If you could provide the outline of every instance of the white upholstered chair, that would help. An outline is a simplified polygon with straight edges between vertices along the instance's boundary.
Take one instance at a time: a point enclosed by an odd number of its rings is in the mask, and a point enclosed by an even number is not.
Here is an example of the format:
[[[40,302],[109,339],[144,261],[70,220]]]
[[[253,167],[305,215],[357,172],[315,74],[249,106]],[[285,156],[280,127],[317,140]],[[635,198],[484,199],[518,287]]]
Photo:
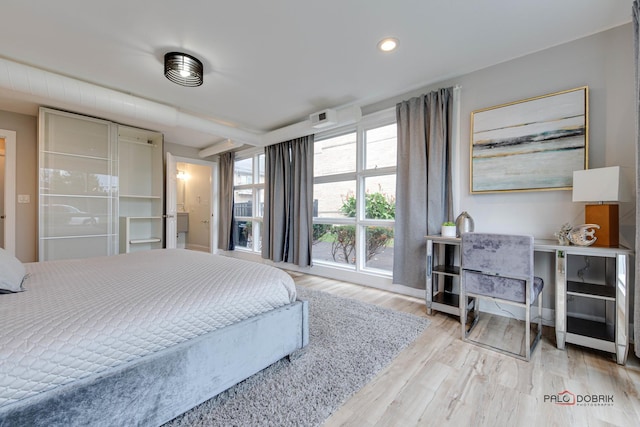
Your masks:
[[[541,297],[543,286],[543,280],[534,276],[534,242],[532,236],[503,234],[480,233],[463,233],[461,237],[461,268],[460,301],[462,336],[463,340],[529,361],[533,350],[541,337],[542,325],[542,314]],[[495,344],[506,340],[504,336],[493,337],[493,343],[482,342],[471,336],[472,331],[480,319],[479,300],[472,311],[468,311],[468,298],[475,298],[496,303],[496,310],[512,313],[504,305],[524,308],[525,327],[523,344],[519,348],[519,353]],[[532,340],[531,333],[531,306],[537,300],[538,302],[537,330]],[[501,330],[491,331],[491,323],[485,326],[484,336],[489,336],[491,332],[505,333]]]

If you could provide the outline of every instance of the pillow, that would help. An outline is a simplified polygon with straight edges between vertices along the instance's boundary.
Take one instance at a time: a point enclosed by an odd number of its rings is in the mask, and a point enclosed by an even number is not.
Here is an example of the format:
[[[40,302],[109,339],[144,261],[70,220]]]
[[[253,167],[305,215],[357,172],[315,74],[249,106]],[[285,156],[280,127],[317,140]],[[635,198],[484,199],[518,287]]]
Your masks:
[[[26,271],[24,265],[14,256],[2,248],[0,248],[0,293],[12,292],[18,292],[23,291],[22,284],[26,276]]]

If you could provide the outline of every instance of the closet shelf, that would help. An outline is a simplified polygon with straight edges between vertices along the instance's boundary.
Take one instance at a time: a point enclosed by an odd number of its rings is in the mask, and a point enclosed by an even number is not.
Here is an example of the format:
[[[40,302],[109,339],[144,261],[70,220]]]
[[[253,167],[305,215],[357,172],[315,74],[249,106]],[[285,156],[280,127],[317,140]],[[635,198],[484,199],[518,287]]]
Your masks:
[[[129,216],[127,217],[122,217],[124,218],[128,218],[131,220],[147,220],[151,219],[152,220],[162,219],[162,217],[160,216]]]
[[[152,238],[140,239],[133,239],[128,242],[131,244],[135,244],[154,243],[161,242],[162,240],[161,238],[153,237]]]
[[[145,195],[136,195],[124,194],[120,194],[119,197],[124,198],[130,198],[149,199],[159,199],[163,196]]]

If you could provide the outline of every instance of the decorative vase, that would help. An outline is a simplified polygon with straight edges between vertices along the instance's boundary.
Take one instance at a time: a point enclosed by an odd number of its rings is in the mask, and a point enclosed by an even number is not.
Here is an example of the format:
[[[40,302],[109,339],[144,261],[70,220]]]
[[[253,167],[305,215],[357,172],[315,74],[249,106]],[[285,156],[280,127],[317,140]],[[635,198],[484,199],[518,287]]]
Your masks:
[[[456,234],[459,238],[463,232],[474,232],[474,222],[471,216],[464,210],[456,219]]]
[[[456,237],[456,226],[454,225],[442,225],[441,228],[441,236],[444,237]]]

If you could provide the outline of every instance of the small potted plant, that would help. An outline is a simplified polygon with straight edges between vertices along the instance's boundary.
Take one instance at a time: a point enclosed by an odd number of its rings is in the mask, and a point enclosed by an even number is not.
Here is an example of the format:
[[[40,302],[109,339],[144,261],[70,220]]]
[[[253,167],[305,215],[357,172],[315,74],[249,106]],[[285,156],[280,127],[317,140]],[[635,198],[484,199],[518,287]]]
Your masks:
[[[442,223],[441,230],[441,235],[444,237],[456,237],[456,224],[453,222],[449,221]]]

